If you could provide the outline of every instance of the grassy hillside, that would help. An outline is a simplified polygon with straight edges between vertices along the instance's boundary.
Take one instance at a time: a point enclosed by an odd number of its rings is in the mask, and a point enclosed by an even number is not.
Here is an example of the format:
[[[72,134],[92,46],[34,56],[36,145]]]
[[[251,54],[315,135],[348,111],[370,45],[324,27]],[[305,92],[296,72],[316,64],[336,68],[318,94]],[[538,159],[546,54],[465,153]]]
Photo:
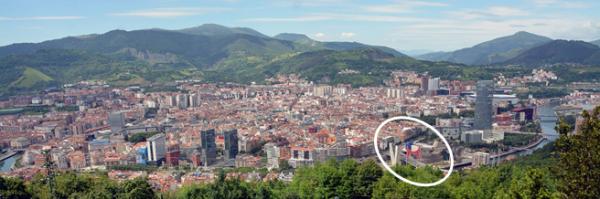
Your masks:
[[[531,66],[537,66],[546,64],[565,63],[573,63],[593,65],[600,65],[600,47],[590,43],[579,41],[556,40],[528,50],[520,54],[514,58],[507,61],[507,63],[520,64]]]
[[[432,75],[441,77],[445,79],[470,79],[491,78],[494,70],[443,62],[420,61],[409,57],[398,57],[378,49],[369,48],[342,51],[326,50],[282,53],[275,55],[265,51],[263,55],[254,55],[243,53],[231,55],[208,67],[199,67],[192,64],[168,63],[150,63],[136,58],[125,52],[106,54],[95,53],[83,50],[40,50],[33,54],[13,55],[0,59],[0,70],[7,72],[0,74],[2,85],[2,93],[42,89],[50,85],[54,86],[84,80],[105,80],[110,84],[118,86],[131,85],[139,85],[185,79],[199,79],[208,82],[232,82],[245,83],[254,82],[263,83],[264,79],[279,74],[285,74],[296,73],[309,80],[321,83],[347,83],[355,86],[380,85],[388,77],[390,72],[394,70],[411,70],[419,72],[428,72]],[[236,44],[230,47],[235,50]],[[350,74],[341,71],[352,71]]]
[[[551,39],[549,38],[525,32],[517,32],[516,34],[498,38],[478,44],[472,47],[458,50],[451,52],[441,52],[429,53],[418,57],[425,60],[440,61],[447,61],[472,65],[485,65],[503,62],[516,56],[526,50],[551,41]]]

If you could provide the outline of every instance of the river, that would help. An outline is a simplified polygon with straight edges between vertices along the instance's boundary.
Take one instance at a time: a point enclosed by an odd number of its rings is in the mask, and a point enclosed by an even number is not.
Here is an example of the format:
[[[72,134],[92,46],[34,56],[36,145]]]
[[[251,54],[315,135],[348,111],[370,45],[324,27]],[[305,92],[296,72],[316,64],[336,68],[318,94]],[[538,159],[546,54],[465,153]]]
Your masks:
[[[533,149],[538,149],[543,147],[545,145],[558,139],[558,134],[555,128],[557,120],[557,117],[551,117],[549,118],[547,117],[540,123],[541,127],[542,133],[545,134],[547,139]],[[556,105],[546,104],[543,105],[538,107],[538,114],[541,115],[555,115],[555,111],[554,108],[557,107]]]
[[[545,136],[546,139],[544,140],[536,146],[530,149],[515,153],[514,155],[520,156],[524,156],[532,154],[535,150],[543,148],[546,145],[558,139],[559,135],[555,129],[557,118],[555,114],[554,108],[559,105],[553,104],[546,104],[537,107],[538,115],[553,116],[555,117],[544,117],[544,120],[540,124],[542,132]],[[499,160],[502,161],[506,160],[511,156],[504,156],[497,160],[491,160],[495,162]]]
[[[0,172],[9,172],[13,166],[16,162],[19,157],[21,157],[21,154],[17,154],[3,161],[3,163],[1,167],[0,168]]]

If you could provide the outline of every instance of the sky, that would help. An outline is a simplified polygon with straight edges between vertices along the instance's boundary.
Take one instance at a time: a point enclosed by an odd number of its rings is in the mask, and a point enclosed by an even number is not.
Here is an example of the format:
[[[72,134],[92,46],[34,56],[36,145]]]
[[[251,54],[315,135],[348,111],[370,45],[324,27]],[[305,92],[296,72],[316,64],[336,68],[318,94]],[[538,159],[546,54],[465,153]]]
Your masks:
[[[207,23],[213,23],[234,27],[248,27],[272,36],[283,32],[304,34],[318,41],[355,41],[368,44],[388,46],[404,52],[417,50],[448,51],[471,46],[497,37],[509,35],[519,31],[526,31],[556,39],[564,39],[589,41],[600,39],[600,1],[594,0],[461,0],[369,0],[237,0],[109,0],[95,1],[63,0],[3,0],[0,9],[0,46],[24,42],[37,42],[64,37],[106,32],[116,29],[130,30],[156,28],[171,29],[179,29],[196,26]]]

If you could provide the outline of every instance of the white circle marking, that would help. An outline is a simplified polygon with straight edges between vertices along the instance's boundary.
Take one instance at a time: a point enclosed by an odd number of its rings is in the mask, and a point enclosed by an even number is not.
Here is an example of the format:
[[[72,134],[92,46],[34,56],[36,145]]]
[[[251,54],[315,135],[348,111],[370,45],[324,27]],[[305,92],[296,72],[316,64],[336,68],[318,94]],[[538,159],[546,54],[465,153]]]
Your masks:
[[[429,187],[438,185],[442,183],[449,178],[453,171],[454,163],[454,159],[452,150],[448,142],[439,131],[432,126],[425,122],[421,120],[412,117],[404,116],[397,116],[388,119],[381,123],[376,130],[374,137],[374,143],[375,151],[379,159],[382,163],[385,168],[393,175],[397,178],[405,182],[415,186],[422,187]],[[430,129],[439,137],[440,137],[443,142],[448,150],[450,158],[450,165],[448,173],[441,179],[435,182],[431,183],[426,183],[414,182],[405,178],[398,174],[386,163],[381,154],[379,150],[378,143],[378,136],[381,129],[388,123],[396,120],[407,120],[411,121],[416,122]]]

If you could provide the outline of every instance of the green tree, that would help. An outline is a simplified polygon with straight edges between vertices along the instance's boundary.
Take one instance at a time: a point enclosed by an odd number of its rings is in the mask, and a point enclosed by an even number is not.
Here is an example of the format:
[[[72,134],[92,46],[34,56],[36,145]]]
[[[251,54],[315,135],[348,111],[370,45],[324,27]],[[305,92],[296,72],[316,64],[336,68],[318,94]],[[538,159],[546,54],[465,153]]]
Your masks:
[[[130,199],[148,199],[155,198],[155,194],[154,191],[146,179],[142,178],[138,178],[124,182],[122,186],[123,188],[125,198]]]
[[[358,166],[355,173],[353,177],[354,185],[354,196],[357,198],[370,198],[372,193],[375,182],[383,175],[383,171],[379,165],[373,160],[369,159]]]
[[[210,190],[205,186],[199,185],[191,185],[189,186],[185,186],[178,190],[176,196],[181,199],[201,199],[206,198],[209,194]]]
[[[348,159],[341,162],[338,167],[340,176],[341,177],[340,182],[336,189],[336,195],[340,198],[352,198],[357,197],[354,192],[353,189],[354,180],[352,179],[353,175],[356,171],[358,164],[353,160]]]
[[[25,191],[25,186],[22,180],[14,178],[6,178],[0,177],[0,198],[15,199],[22,199],[31,198],[31,195]]]
[[[398,198],[398,199],[402,198],[406,198],[409,194],[402,189],[398,189],[401,184],[399,184],[397,179],[389,173],[385,173],[374,185],[373,187],[372,198],[377,199]]]
[[[510,188],[509,194],[510,198],[521,199],[541,199],[560,198],[560,195],[554,190],[553,183],[549,182],[548,173],[550,172],[540,169],[528,169],[523,177],[519,178],[513,178]]]
[[[591,113],[584,111],[581,115],[583,119],[577,132],[572,134],[569,126],[562,121],[558,126],[557,130],[560,134],[559,138],[556,142],[556,147],[559,153],[558,174],[561,181],[561,190],[565,193],[568,198],[598,198],[600,194],[600,161],[600,107],[596,107]]]
[[[32,198],[43,199],[48,199],[52,198],[49,187],[47,186],[45,176],[41,174],[35,174],[33,178],[29,184],[26,189],[28,193],[32,194]]]
[[[55,178],[55,185],[57,197],[62,198],[68,198],[77,193],[82,193],[88,191],[92,186],[92,179],[84,175],[80,175],[73,173],[64,173],[66,174],[57,175]]]

